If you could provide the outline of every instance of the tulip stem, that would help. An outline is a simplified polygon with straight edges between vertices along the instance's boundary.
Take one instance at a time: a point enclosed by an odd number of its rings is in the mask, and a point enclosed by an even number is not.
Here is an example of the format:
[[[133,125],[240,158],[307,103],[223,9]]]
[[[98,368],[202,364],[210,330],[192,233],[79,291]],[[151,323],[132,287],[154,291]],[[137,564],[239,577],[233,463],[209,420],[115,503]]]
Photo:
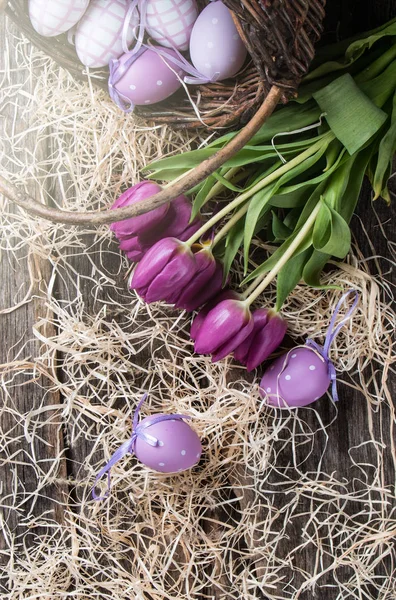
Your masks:
[[[270,270],[268,274],[258,278],[248,288],[243,295],[246,300],[247,306],[250,306],[256,299],[266,288],[276,276],[282,268],[293,255],[313,226],[321,207],[320,201],[319,200],[311,213],[291,244],[286,250],[282,257],[278,260],[274,267]]]
[[[245,192],[238,196],[210,219],[185,243],[190,246],[196,242],[200,237],[214,226],[221,219],[259,191],[298,165],[317,152],[324,144],[328,144],[334,137],[333,132],[329,132],[310,147],[277,169],[261,180],[254,186]],[[244,215],[244,211],[240,216]]]
[[[227,222],[217,233],[213,240],[212,247],[213,249],[217,244],[228,232],[243,216],[248,210],[249,206],[249,202],[248,202],[238,210]]]

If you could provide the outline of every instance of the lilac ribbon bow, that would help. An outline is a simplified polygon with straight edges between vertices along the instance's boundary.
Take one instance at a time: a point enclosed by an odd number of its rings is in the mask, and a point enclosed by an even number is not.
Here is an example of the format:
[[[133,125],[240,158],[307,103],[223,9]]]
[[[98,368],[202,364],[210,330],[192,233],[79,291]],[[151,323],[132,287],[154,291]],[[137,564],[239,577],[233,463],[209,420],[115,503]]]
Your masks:
[[[326,363],[328,370],[328,374],[332,384],[332,395],[335,402],[339,400],[338,395],[336,377],[336,371],[334,365],[329,357],[329,350],[333,341],[349,318],[350,318],[356,307],[360,296],[356,290],[351,289],[343,295],[337,304],[329,325],[325,339],[325,343],[322,347],[313,340],[308,338],[306,341],[306,346],[310,347],[320,354]],[[352,305],[344,317],[336,327],[335,324],[337,317],[342,305],[351,294],[354,294],[354,300]]]
[[[149,422],[139,424],[139,413],[142,405],[147,398],[147,394],[144,394],[142,398],[138,404],[133,417],[131,438],[125,442],[116,450],[107,463],[99,472],[96,477],[94,485],[92,489],[92,496],[94,500],[99,501],[105,499],[109,495],[111,484],[110,470],[119,460],[129,453],[133,454],[135,451],[135,445],[138,438],[150,445],[154,447],[159,445],[159,440],[145,431],[146,428],[163,421],[174,420],[190,420],[191,417],[179,414],[159,415],[155,417],[151,418]],[[98,496],[95,491],[98,481],[107,473],[107,490],[104,495]]]

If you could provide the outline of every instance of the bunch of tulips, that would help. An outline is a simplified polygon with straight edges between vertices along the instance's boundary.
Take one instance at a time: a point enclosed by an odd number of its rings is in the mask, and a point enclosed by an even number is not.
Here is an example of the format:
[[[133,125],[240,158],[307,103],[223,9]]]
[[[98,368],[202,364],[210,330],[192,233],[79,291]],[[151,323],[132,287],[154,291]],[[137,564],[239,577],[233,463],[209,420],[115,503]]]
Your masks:
[[[273,309],[260,308],[252,311],[250,307],[261,291],[260,286],[244,295],[223,287],[224,279],[223,265],[213,254],[214,237],[204,238],[209,227],[198,218],[191,220],[191,204],[186,196],[179,196],[170,203],[145,214],[112,224],[111,228],[120,242],[120,248],[132,262],[138,263],[134,271],[130,286],[148,303],[163,301],[185,311],[199,311],[191,326],[191,337],[195,342],[195,352],[202,354],[211,354],[213,363],[232,353],[234,357],[251,371],[264,361],[281,343],[287,328],[285,320]],[[126,190],[111,207],[120,208],[150,197],[161,189],[159,185],[150,181],[144,181]]]

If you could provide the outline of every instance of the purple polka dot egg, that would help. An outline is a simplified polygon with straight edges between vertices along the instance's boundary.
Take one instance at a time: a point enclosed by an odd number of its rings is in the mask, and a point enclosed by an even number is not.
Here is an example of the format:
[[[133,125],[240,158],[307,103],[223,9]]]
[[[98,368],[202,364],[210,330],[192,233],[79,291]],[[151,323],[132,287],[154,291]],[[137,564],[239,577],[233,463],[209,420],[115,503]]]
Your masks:
[[[219,0],[207,5],[197,18],[192,31],[190,41],[190,57],[195,68],[204,76],[211,80],[222,80],[234,76],[241,68],[246,58],[247,52],[246,48],[240,37],[236,28],[230,10]]]
[[[324,395],[330,384],[330,377],[328,371],[328,364],[320,354],[308,346],[302,346],[291,350],[274,361],[270,367],[265,371],[260,383],[260,394],[269,405],[276,407],[301,407],[306,406],[314,402]]]
[[[150,37],[158,43],[163,46],[177,49],[183,51],[188,49],[190,40],[191,32],[198,15],[198,9],[195,0],[147,0],[146,5],[146,30]]]
[[[75,44],[77,55],[84,66],[95,68],[107,66],[111,59],[117,58],[123,53],[122,42],[122,34],[125,20],[130,3],[128,0],[91,0],[88,8],[77,26],[75,36]],[[139,23],[138,11],[134,11],[129,22],[126,33],[126,42],[129,47],[135,39],[135,30]]]
[[[29,16],[33,27],[41,36],[51,37],[59,35],[71,29],[82,17],[88,6],[89,0],[29,0]]]
[[[119,60],[119,64],[114,72],[116,82],[113,87],[116,91],[124,100],[128,100],[132,105],[151,105],[166,99],[174,93],[180,88],[184,72],[172,62],[172,58],[177,58],[175,53],[172,49],[166,50],[166,57],[159,54],[154,50],[158,47],[152,47],[155,49],[142,49],[134,55],[127,53],[121,56]],[[122,73],[125,68],[125,71],[119,80],[117,73],[118,69]],[[128,60],[129,66],[124,68]]]
[[[202,448],[200,440],[196,432],[184,421],[180,419],[172,419],[150,424],[155,418],[163,415],[157,414],[144,418],[138,426],[144,428],[144,432],[157,439],[159,444],[152,446],[145,441],[142,437],[138,437],[135,443],[134,451],[137,458],[146,466],[156,471],[164,473],[173,473],[183,471],[189,469],[198,463],[202,452]]]

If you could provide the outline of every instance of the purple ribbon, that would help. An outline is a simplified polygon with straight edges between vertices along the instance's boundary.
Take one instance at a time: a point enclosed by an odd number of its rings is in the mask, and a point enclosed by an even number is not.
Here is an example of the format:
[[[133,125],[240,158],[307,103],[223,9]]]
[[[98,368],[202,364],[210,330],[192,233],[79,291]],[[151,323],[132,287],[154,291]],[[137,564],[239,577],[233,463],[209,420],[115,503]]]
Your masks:
[[[332,384],[332,395],[335,402],[339,400],[337,389],[336,374],[336,370],[332,362],[329,357],[329,350],[333,341],[341,329],[351,316],[357,305],[360,296],[356,290],[351,289],[342,296],[338,303],[332,316],[326,336],[324,345],[322,347],[313,340],[308,338],[305,345],[313,349],[323,358],[327,365],[328,370],[328,374]],[[336,327],[335,324],[338,314],[343,304],[352,293],[355,296],[352,305],[344,317]]]
[[[110,470],[119,460],[129,453],[133,454],[135,451],[135,445],[138,438],[148,444],[154,447],[158,446],[159,440],[145,431],[148,427],[161,422],[171,420],[189,420],[192,418],[185,415],[179,414],[159,415],[152,418],[148,422],[139,424],[139,413],[142,405],[147,398],[147,394],[144,394],[142,398],[138,404],[133,417],[131,437],[118,448],[104,467],[99,472],[96,477],[92,492],[92,496],[94,500],[99,501],[105,499],[109,495],[111,484]],[[107,490],[104,495],[98,496],[95,491],[98,481],[107,473]]]

